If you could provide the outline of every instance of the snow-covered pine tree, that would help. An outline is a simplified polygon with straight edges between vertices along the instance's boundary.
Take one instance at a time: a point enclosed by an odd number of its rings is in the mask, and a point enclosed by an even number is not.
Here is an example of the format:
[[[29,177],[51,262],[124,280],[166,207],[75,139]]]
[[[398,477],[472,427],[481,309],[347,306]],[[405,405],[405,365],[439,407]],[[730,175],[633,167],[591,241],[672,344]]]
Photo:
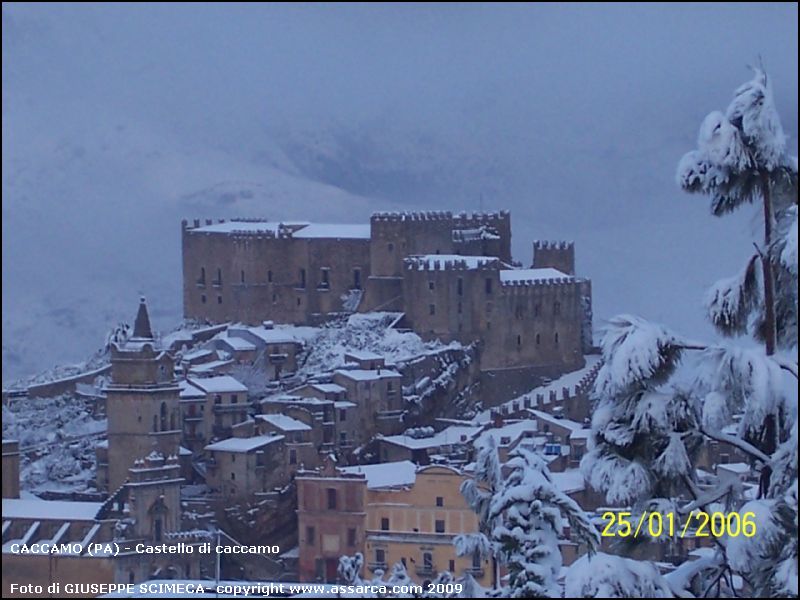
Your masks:
[[[653,564],[604,553],[597,553],[591,556],[587,555],[580,558],[569,567],[565,580],[565,597],[570,598],[672,598],[673,594],[667,582],[660,574],[657,567]]]
[[[739,274],[714,284],[705,301],[711,322],[726,336],[750,335],[764,344],[757,348],[695,342],[642,319],[625,315],[610,320],[601,345],[604,363],[597,377],[590,449],[580,465],[591,486],[605,492],[610,503],[633,506],[636,512],[648,509],[683,514],[723,501],[722,509],[754,512],[760,516],[755,537],[717,540],[717,555],[681,568],[682,593],[728,594],[734,574],[743,577],[757,595],[797,594],[797,480],[796,397],[786,393],[797,382],[797,159],[786,154],[786,144],[766,76],[758,70],[754,79],[738,89],[726,113],[710,113],[701,127],[697,149],[683,157],[678,168],[678,181],[685,190],[711,195],[713,213],[721,216],[747,203],[758,203],[764,223],[764,238]],[[714,440],[738,447],[762,473],[761,498],[744,506],[740,487],[726,482],[709,489],[698,484],[695,466],[698,445]],[[698,351],[698,360],[689,376],[695,382],[685,390],[670,382],[685,352]],[[793,586],[786,576],[794,574]]]
[[[546,465],[541,457],[527,450],[517,449],[505,465],[511,470],[490,503],[488,521],[496,523],[490,537],[499,546],[501,555],[509,571],[509,583],[507,596],[513,598],[562,597],[558,580],[562,559],[559,542],[563,540],[568,526],[574,537],[593,553],[599,543],[599,534],[579,505],[556,487],[552,482]]]
[[[490,506],[492,499],[500,490],[502,483],[501,467],[495,441],[490,435],[488,440],[479,450],[476,460],[475,469],[473,478],[465,480],[462,484],[460,490],[468,505],[477,514],[479,526],[479,532],[459,535],[455,537],[454,542],[457,554],[461,556],[471,556],[477,553],[482,559],[491,558],[492,564],[492,586],[496,592],[499,588],[498,545],[490,540],[490,536],[496,526],[496,518],[490,517]]]

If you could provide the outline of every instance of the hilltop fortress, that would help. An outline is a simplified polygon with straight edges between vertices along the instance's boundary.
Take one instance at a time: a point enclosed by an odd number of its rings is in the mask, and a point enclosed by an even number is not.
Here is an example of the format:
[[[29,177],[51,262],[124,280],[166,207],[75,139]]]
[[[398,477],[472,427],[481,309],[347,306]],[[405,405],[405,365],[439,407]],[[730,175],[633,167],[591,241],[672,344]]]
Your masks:
[[[530,269],[512,262],[510,212],[502,211],[489,213],[413,212],[373,213],[369,225],[337,225],[256,220],[182,222],[184,317],[217,323],[232,322],[258,324],[264,321],[316,325],[343,313],[382,311],[403,313],[401,324],[425,338],[479,344],[481,371],[524,369],[550,376],[583,367],[583,353],[591,347],[591,281],[575,276],[574,244],[565,242],[534,242]]]

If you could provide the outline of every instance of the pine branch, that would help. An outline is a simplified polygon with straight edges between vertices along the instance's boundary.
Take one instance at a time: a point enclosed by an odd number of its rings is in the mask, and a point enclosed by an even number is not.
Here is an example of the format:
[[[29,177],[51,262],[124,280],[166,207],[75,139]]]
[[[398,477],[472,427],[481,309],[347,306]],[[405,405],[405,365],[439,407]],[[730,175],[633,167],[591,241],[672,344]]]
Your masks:
[[[707,431],[702,427],[699,429],[700,433],[716,441],[727,443],[736,447],[752,457],[753,458],[767,464],[771,462],[771,458],[754,446],[742,439],[722,433],[716,434]]]

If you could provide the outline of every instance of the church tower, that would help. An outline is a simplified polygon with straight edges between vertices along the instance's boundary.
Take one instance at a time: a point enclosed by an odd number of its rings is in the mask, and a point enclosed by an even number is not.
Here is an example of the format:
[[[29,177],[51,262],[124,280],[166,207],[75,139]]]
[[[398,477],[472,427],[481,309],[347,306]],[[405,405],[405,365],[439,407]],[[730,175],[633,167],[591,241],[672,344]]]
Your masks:
[[[108,426],[108,492],[113,494],[128,478],[130,469],[135,462],[146,458],[155,452],[167,457],[178,456],[181,431],[179,400],[179,387],[174,377],[172,359],[167,353],[159,348],[152,334],[146,303],[142,297],[138,310],[132,336],[126,339],[116,339],[110,343],[112,371],[110,384],[106,385]]]

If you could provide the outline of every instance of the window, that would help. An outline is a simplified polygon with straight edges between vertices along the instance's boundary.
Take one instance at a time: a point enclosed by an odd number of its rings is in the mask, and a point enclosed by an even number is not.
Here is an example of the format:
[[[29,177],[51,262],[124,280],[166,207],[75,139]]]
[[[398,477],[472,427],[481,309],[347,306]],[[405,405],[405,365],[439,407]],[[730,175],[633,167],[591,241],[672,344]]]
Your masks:
[[[205,294],[201,295],[201,302],[202,304],[206,304],[207,300],[207,298]]]
[[[390,242],[387,246],[388,252],[393,252],[394,248],[394,244]]]
[[[429,281],[428,284],[429,290],[433,291],[435,288],[435,284],[433,281]]]
[[[545,455],[552,456],[558,456],[561,452],[561,448],[560,444],[550,443],[544,445],[544,451]]]
[[[385,550],[383,549],[376,549],[375,552],[375,562],[379,564],[385,564]]]
[[[449,571],[452,573],[456,572],[455,571],[455,561],[452,559],[450,559],[449,562]]]
[[[321,279],[320,280],[320,287],[325,288],[330,288],[330,269],[326,268],[322,268],[320,274]]]
[[[222,304],[222,296],[218,296],[217,299],[218,304]]]
[[[216,405],[220,405],[222,402],[222,396],[218,394],[214,396],[214,404]]]
[[[297,451],[294,449],[290,449],[289,452],[289,464],[296,464],[297,460]]]
[[[361,270],[359,269],[354,269],[353,272],[353,285],[354,289],[361,289]]]
[[[457,312],[458,314],[462,314],[463,310],[462,304],[463,303],[459,302],[457,304]]]
[[[339,418],[340,422],[342,422],[346,421],[346,410],[344,409],[340,409],[339,412]]]
[[[492,287],[493,283],[492,279],[488,278],[486,279],[485,280],[485,292],[488,296],[492,294]]]
[[[238,397],[236,394],[232,394],[231,397],[231,404],[237,404],[238,402]]]
[[[301,299],[299,296],[296,300],[296,305],[299,306],[301,305]]]
[[[522,344],[522,339],[520,334],[518,334],[517,337],[517,345],[519,348]]]
[[[162,402],[160,406],[160,431],[167,431],[167,407],[165,402]]]
[[[155,432],[159,431],[158,430],[158,418],[155,414],[153,417],[152,431]]]
[[[481,569],[481,557],[480,553],[476,550],[472,555],[472,568],[478,570],[476,569]]]
[[[388,531],[390,528],[390,522],[389,518],[383,517],[385,518],[381,518],[381,530],[384,531]]]
[[[443,507],[444,505],[444,498],[442,497],[436,497],[436,506],[439,507]]]
[[[347,542],[348,546],[352,547],[356,545],[356,529],[352,528],[348,528],[347,538]]]
[[[306,544],[309,545],[314,545],[315,539],[315,528],[312,526],[307,526],[306,529]]]
[[[458,297],[463,295],[463,278],[459,277],[457,280],[457,293]]]
[[[559,344],[559,335],[557,331],[555,334],[554,332],[554,342],[555,346],[558,346]]]
[[[394,391],[394,386],[392,381],[388,381],[387,384],[387,391],[390,392],[390,393]]]
[[[212,281],[213,285],[217,286],[221,286],[222,284],[222,277],[221,270],[219,267],[217,270],[217,275],[216,280]]]
[[[267,273],[267,281],[268,283],[272,283],[273,279],[273,272],[270,270],[268,270]]]
[[[337,509],[337,496],[336,489],[332,488],[328,488],[326,491],[327,497],[327,509]]]
[[[535,336],[535,342],[537,346],[540,345],[541,337],[540,339],[540,334],[537,333]]]
[[[306,271],[303,267],[299,270],[300,280],[299,287],[301,288],[305,288],[306,286]]]
[[[435,523],[435,532],[438,533],[444,533],[445,531],[445,521],[443,520],[436,520]]]
[[[205,268],[201,266],[200,272],[200,276],[198,280],[198,284],[203,285],[205,285],[206,281],[206,275]]]
[[[236,479],[235,474],[235,472],[231,472],[231,480],[235,480]],[[235,456],[234,455],[233,460],[235,460]]]
[[[436,308],[434,304],[430,304],[429,307],[429,315],[435,315],[436,312]]]
[[[272,296],[272,300],[273,304],[277,303],[277,294],[273,294]]]
[[[343,444],[347,444],[347,433],[345,432],[340,432],[340,443]]]
[[[433,561],[431,552],[423,552],[423,565],[425,569],[429,571],[433,569]]]
[[[240,281],[243,285],[245,282],[245,271],[243,270],[241,270],[240,275]]]

